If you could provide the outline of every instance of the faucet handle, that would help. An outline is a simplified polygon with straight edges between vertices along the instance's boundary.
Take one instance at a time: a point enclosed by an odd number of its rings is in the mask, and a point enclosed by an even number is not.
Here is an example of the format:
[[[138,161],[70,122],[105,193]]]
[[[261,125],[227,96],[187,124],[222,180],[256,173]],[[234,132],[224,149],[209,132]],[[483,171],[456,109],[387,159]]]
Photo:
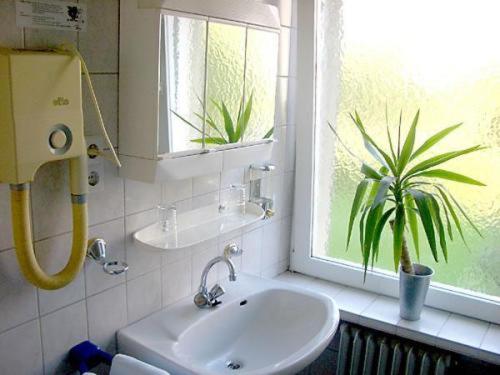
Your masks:
[[[215,284],[211,289],[209,293],[210,299],[211,300],[215,300],[224,294],[225,292],[224,288],[218,284]]]
[[[229,259],[234,256],[239,256],[243,253],[243,249],[237,246],[235,243],[233,243],[226,245],[226,247],[224,249],[224,257],[227,259]]]

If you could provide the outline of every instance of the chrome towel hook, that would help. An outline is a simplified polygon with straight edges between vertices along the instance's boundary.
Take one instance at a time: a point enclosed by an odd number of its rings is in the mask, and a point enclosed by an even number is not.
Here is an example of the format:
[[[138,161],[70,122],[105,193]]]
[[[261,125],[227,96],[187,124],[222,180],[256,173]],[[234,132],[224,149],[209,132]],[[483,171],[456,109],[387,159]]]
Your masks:
[[[91,258],[99,264],[103,266],[103,271],[108,274],[113,275],[119,275],[127,271],[129,267],[127,263],[118,261],[106,261],[106,243],[103,239],[97,238],[93,238],[88,241],[87,253],[87,257]]]

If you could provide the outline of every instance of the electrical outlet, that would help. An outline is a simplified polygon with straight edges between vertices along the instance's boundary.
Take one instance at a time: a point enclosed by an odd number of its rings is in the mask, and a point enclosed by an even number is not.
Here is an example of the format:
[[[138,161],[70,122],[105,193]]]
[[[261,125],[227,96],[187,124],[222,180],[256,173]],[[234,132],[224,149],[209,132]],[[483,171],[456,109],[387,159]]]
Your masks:
[[[104,159],[100,156],[88,156],[88,185],[89,193],[93,193],[100,192],[104,190]],[[94,147],[102,151],[105,146],[105,142],[103,138],[99,136],[86,136],[85,139],[86,139],[87,149]]]

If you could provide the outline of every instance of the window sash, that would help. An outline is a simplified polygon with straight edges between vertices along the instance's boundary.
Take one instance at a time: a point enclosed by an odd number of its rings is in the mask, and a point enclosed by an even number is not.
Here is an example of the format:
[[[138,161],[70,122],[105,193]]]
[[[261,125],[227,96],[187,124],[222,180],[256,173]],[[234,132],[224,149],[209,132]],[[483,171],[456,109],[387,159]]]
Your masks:
[[[296,137],[299,141],[296,145],[296,167],[293,251],[291,255],[290,268],[295,271],[376,293],[393,297],[399,297],[398,275],[380,270],[368,271],[365,284],[363,281],[363,269],[359,266],[338,260],[328,260],[312,256],[314,205],[315,122],[316,68],[316,1],[298,1],[297,70],[297,102],[301,105],[296,107]],[[426,306],[433,307],[500,324],[500,302],[483,295],[432,281],[426,300]]]

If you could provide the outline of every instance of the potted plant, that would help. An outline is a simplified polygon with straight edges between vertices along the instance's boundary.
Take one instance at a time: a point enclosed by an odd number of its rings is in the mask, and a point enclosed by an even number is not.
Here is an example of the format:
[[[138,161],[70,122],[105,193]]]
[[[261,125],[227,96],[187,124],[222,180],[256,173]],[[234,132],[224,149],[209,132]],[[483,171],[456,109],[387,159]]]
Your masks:
[[[461,126],[461,123],[444,129],[429,138],[419,148],[414,147],[420,111],[416,112],[405,140],[401,143],[401,113],[399,119],[399,126],[397,144],[393,143],[388,124],[387,127],[388,148],[384,150],[369,136],[358,112],[349,115],[362,136],[366,148],[378,163],[377,169],[362,161],[361,172],[364,176],[358,184],[352,204],[348,227],[347,244],[348,249],[355,219],[360,214],[360,241],[362,253],[365,279],[368,265],[378,259],[381,236],[383,229],[389,226],[392,230],[394,267],[397,272],[399,266],[400,308],[400,317],[409,320],[419,320],[433,271],[430,267],[412,262],[406,239],[405,228],[411,234],[417,259],[420,259],[419,232],[419,221],[422,226],[434,260],[438,262],[438,246],[446,262],[448,258],[448,239],[453,240],[452,226],[455,226],[461,238],[465,242],[461,222],[461,216],[468,222],[481,237],[481,234],[459,203],[439,180],[449,180],[479,186],[485,186],[482,182],[455,172],[438,168],[442,164],[448,161],[484,149],[479,145],[460,150],[446,152],[426,158],[426,152],[449,134]],[[337,135],[333,127],[329,124],[333,132]]]

